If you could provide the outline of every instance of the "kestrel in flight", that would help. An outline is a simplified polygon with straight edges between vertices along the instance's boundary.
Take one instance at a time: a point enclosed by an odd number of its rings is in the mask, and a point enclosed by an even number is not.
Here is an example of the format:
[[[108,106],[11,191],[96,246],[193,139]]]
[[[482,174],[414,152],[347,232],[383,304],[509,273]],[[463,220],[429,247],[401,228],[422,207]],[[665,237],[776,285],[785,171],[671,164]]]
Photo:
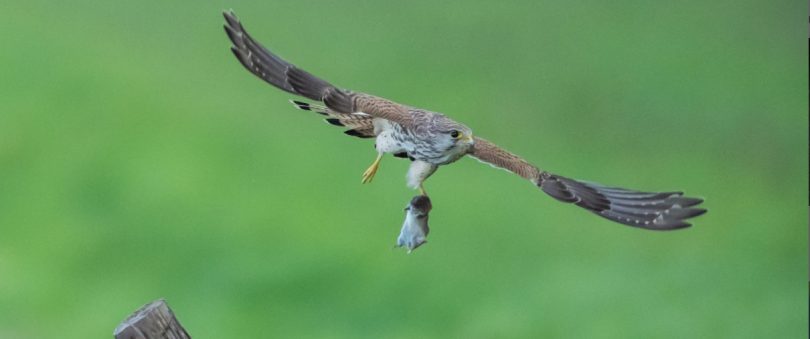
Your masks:
[[[326,121],[332,125],[349,127],[345,134],[362,138],[374,138],[377,157],[363,174],[362,183],[370,182],[378,169],[383,155],[387,153],[412,160],[407,175],[407,185],[425,194],[423,183],[441,166],[450,164],[467,155],[494,166],[521,176],[557,200],[574,204],[609,220],[630,226],[654,230],[669,230],[692,226],[684,220],[703,214],[707,210],[696,207],[703,199],[682,196],[683,192],[643,192],[575,180],[541,170],[523,159],[482,138],[475,136],[470,128],[439,113],[399,104],[383,98],[339,88],[287,62],[264,47],[251,37],[231,10],[223,13],[226,20],[225,30],[232,43],[231,51],[247,70],[278,89],[323,103],[319,105],[296,101],[291,101],[300,109],[314,111],[327,117]]]

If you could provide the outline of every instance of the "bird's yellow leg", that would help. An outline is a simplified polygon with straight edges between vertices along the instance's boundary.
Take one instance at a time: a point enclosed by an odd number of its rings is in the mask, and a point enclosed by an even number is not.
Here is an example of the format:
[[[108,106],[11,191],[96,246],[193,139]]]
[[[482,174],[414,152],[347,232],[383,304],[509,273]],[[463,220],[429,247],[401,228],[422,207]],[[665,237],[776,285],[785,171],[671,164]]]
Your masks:
[[[383,153],[379,153],[374,161],[367,170],[363,173],[361,182],[364,184],[369,183],[371,182],[379,167],[381,159],[382,159]]]

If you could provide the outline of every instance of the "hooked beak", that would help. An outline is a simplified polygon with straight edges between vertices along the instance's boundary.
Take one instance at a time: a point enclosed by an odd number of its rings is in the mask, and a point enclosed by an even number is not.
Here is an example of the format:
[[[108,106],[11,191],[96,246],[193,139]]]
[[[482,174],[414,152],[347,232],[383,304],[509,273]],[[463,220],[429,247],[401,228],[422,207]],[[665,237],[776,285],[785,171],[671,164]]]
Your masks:
[[[473,144],[474,143],[472,135],[465,135],[463,138],[464,141],[469,144]]]

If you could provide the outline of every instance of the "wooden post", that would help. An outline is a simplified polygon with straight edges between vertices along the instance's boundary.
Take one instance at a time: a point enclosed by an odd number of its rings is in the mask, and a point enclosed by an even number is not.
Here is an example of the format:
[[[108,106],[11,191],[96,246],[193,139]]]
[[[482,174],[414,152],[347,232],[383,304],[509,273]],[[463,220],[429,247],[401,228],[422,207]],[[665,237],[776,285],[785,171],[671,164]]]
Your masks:
[[[143,306],[118,325],[114,332],[115,339],[192,339],[189,335],[176,319],[173,313],[166,303],[164,299],[159,299]]]

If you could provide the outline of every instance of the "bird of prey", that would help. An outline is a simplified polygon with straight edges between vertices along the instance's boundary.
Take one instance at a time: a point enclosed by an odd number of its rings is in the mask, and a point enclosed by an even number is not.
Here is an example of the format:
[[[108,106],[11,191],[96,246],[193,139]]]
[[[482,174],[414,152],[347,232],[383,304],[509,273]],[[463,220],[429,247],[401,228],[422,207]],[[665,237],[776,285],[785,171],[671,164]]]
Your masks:
[[[282,59],[252,38],[232,11],[225,11],[224,15],[226,22],[224,28],[232,43],[231,51],[246,69],[263,80],[281,90],[319,102],[315,104],[298,101],[291,101],[300,109],[313,111],[324,115],[328,123],[349,128],[343,133],[357,137],[375,139],[376,158],[362,176],[362,183],[371,182],[380,165],[383,155],[387,153],[412,160],[407,175],[407,185],[426,194],[422,183],[441,166],[450,164],[467,155],[494,166],[521,176],[557,200],[574,204],[609,220],[630,226],[653,230],[669,230],[692,226],[684,220],[703,214],[707,210],[697,207],[703,199],[682,196],[683,192],[643,192],[576,180],[541,170],[520,157],[501,148],[489,141],[474,135],[470,128],[439,113],[401,104],[382,98],[337,87]]]

